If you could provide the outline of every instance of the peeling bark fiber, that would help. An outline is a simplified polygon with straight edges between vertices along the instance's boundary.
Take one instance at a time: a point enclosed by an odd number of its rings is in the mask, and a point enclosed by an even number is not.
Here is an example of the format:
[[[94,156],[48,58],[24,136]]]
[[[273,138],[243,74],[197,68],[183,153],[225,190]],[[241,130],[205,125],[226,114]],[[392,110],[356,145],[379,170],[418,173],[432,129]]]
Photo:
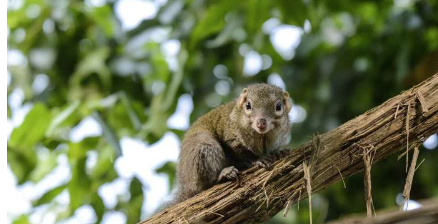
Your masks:
[[[349,121],[330,132],[317,136],[311,141],[293,150],[289,154],[275,162],[271,170],[251,168],[241,173],[238,181],[225,183],[214,186],[192,198],[167,209],[142,222],[142,224],[169,223],[257,223],[270,219],[288,204],[292,204],[307,197],[306,183],[303,170],[303,162],[310,166],[311,191],[315,192],[319,191],[338,181],[364,169],[363,156],[364,149],[375,151],[373,164],[397,152],[401,149],[412,149],[438,130],[438,73],[420,84],[390,99],[384,103]]]

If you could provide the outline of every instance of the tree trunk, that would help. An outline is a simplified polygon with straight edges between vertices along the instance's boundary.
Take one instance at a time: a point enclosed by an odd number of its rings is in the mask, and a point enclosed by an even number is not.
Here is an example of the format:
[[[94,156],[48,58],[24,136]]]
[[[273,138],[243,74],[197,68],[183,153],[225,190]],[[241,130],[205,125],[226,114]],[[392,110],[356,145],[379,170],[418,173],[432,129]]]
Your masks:
[[[399,209],[395,209],[391,211],[386,211],[382,213],[378,213],[376,217],[369,218],[363,217],[353,217],[347,218],[337,221],[330,222],[326,224],[434,224],[438,223],[438,201],[434,201],[434,202],[423,205],[423,207],[416,209],[408,211],[399,211]]]
[[[340,180],[364,169],[363,152],[374,152],[373,163],[381,160],[398,151],[402,148],[406,151],[407,144],[410,149],[424,141],[426,137],[438,131],[438,73],[415,87],[396,96],[377,107],[327,133],[317,136],[311,141],[294,150],[288,155],[274,163],[274,168],[270,170],[251,168],[240,174],[238,181],[219,184],[201,193],[196,196],[159,213],[140,223],[255,223],[268,220],[282,209],[307,197],[306,184],[303,169],[303,163],[308,164],[310,176],[312,192],[317,192]]]

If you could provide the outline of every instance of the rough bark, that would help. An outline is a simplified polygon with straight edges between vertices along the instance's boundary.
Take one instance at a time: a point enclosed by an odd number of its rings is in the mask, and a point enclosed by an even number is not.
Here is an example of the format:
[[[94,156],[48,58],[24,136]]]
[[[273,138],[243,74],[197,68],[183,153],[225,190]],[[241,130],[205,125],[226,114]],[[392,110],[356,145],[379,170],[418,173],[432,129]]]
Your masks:
[[[438,130],[438,73],[420,84],[394,97],[377,107],[327,133],[317,136],[311,141],[294,150],[288,155],[276,162],[272,170],[252,168],[241,173],[238,181],[225,183],[214,186],[192,198],[165,210],[142,222],[143,224],[152,223],[255,223],[267,220],[276,214],[288,204],[292,204],[307,197],[303,168],[303,163],[306,162],[311,168],[310,173],[312,192],[317,192],[340,180],[364,169],[362,157],[365,148],[375,150],[375,154],[372,163],[379,161],[398,151],[408,144],[412,148]]]
[[[347,218],[337,221],[330,222],[327,224],[434,224],[438,223],[438,201],[434,201],[434,202],[427,204],[420,208],[408,211],[398,211],[398,208],[391,211],[387,211],[377,215],[378,216],[370,218],[360,217],[353,217]]]

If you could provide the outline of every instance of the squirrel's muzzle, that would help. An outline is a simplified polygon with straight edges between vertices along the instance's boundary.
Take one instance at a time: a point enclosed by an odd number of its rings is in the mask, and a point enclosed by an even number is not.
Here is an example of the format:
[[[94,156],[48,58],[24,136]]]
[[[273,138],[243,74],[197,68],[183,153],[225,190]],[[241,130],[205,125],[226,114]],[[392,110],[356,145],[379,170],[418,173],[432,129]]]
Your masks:
[[[262,118],[261,118],[257,120],[257,128],[261,129],[259,130],[264,130],[266,128],[267,124],[267,123],[266,119]]]

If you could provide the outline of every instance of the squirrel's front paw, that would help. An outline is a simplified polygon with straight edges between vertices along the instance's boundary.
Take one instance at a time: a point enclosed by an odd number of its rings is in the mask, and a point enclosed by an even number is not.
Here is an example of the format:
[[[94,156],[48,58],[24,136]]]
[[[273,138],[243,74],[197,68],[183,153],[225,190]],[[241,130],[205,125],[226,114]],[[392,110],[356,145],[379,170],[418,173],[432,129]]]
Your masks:
[[[218,180],[220,182],[222,182],[228,180],[234,180],[238,179],[238,168],[237,170],[234,166],[230,166],[223,169],[219,175]]]
[[[276,159],[271,156],[265,156],[263,157],[258,160],[257,160],[254,162],[253,163],[254,166],[261,167],[267,169],[271,169],[273,163],[274,163],[275,160]]]

